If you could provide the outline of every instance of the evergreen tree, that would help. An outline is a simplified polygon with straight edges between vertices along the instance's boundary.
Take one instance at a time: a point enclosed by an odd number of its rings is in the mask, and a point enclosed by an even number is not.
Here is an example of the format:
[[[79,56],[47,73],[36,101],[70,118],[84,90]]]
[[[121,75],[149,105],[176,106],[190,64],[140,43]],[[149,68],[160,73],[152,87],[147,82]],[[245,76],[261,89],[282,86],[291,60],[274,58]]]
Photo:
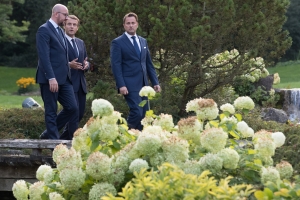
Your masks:
[[[183,116],[185,112],[185,106],[188,101],[196,97],[202,97],[225,85],[232,83],[234,77],[245,73],[247,69],[243,67],[243,63],[237,62],[234,57],[231,61],[232,67],[225,73],[218,73],[216,69],[224,66],[215,66],[207,67],[202,64],[212,55],[236,48],[242,56],[246,53],[250,55],[248,59],[259,56],[270,62],[279,58],[291,44],[291,40],[288,36],[288,32],[281,29],[286,19],[285,15],[289,0],[172,0],[142,0],[114,0],[110,1],[100,0],[73,0],[68,6],[70,10],[81,19],[80,37],[84,40],[97,73],[90,77],[90,84],[94,85],[98,79],[114,82],[112,78],[109,60],[109,49],[111,40],[123,33],[122,20],[124,15],[131,11],[137,13],[139,17],[139,25],[138,34],[144,37],[148,40],[150,50],[158,72],[162,88],[162,108],[177,105],[179,116]],[[206,75],[212,73],[214,78]]]
[[[291,37],[293,42],[292,43],[292,47],[287,50],[285,55],[284,55],[282,60],[284,61],[291,60],[299,60],[300,58],[300,11],[299,13],[300,7],[300,1],[298,0],[291,0],[291,2],[286,14],[287,18],[287,20],[283,27],[284,29],[289,31]]]
[[[26,36],[22,34],[22,32],[27,31],[29,23],[25,21],[21,21],[23,22],[19,26],[15,20],[11,20],[10,17],[12,14],[13,6],[12,8],[12,3],[13,1],[20,4],[24,3],[24,0],[1,0],[0,7],[0,42],[8,42],[15,43],[18,41],[25,41]]]

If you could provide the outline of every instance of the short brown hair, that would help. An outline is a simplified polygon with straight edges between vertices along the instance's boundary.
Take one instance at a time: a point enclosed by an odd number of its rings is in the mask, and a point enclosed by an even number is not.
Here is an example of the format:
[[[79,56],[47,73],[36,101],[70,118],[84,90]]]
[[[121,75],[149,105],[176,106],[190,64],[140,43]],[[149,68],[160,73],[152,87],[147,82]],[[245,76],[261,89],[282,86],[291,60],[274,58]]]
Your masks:
[[[136,14],[132,12],[129,13],[128,13],[124,16],[123,20],[123,24],[124,24],[127,17],[135,17],[135,18],[138,23],[138,18],[137,14]]]
[[[69,15],[68,18],[70,19],[77,20],[78,24],[77,26],[79,26],[80,22],[79,18],[77,16],[73,15]]]

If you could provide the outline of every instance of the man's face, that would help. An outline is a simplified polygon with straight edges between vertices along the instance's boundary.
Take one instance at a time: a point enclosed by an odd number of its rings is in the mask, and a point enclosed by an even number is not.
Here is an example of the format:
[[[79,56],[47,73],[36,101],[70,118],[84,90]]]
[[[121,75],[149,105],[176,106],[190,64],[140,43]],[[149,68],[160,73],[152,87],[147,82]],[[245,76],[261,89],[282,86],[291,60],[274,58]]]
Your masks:
[[[63,26],[65,20],[66,21],[68,18],[68,9],[63,7],[62,7],[60,11],[56,13],[57,19],[57,23],[59,26]]]
[[[131,35],[135,35],[136,31],[138,27],[138,22],[137,22],[135,17],[131,16],[133,17],[128,17],[126,18],[124,23],[123,25],[126,32]]]
[[[68,18],[65,23],[65,26],[64,27],[67,35],[71,37],[75,36],[75,35],[78,30],[78,21],[75,19]]]

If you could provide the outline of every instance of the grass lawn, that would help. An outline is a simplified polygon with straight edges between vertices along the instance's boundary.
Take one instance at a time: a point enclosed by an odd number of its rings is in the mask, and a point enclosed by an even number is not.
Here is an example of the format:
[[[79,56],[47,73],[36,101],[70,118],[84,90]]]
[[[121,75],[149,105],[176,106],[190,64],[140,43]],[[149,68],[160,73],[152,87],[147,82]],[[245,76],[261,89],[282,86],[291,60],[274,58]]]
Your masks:
[[[17,80],[23,77],[26,78],[30,77],[35,78],[36,69],[34,68],[20,68],[4,67],[0,67],[0,95],[3,94],[17,94],[18,88],[17,84],[16,83]],[[34,85],[37,87],[38,89],[38,85]]]
[[[43,102],[41,96],[29,96],[11,95],[0,95],[0,110],[3,109],[18,108],[22,108],[22,104],[25,99],[29,97],[33,98],[33,99],[43,107]]]
[[[280,77],[280,84],[276,85],[273,85],[274,88],[282,88],[289,89],[296,88],[300,88],[300,61],[289,61],[291,62],[278,63],[275,67],[269,68],[268,69],[269,73],[271,74],[278,73]]]

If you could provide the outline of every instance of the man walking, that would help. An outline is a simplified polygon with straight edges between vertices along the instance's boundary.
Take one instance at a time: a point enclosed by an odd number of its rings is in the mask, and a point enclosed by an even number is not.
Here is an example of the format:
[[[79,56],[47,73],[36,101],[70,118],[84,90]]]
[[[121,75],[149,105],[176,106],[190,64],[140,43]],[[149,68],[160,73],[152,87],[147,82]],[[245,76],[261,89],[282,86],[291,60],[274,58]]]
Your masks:
[[[64,28],[66,33],[66,37],[69,51],[68,50],[68,54],[71,70],[71,75],[74,93],[79,111],[78,121],[78,125],[84,114],[86,101],[87,87],[85,76],[85,72],[89,67],[87,60],[87,55],[86,48],[84,43],[81,39],[74,37],[79,28],[80,20],[74,15],[69,15],[67,20],[65,22]],[[60,138],[63,139],[72,140],[74,132],[69,131],[70,123],[76,123],[70,121],[66,126]]]
[[[78,121],[78,111],[71,81],[71,75],[69,66],[68,51],[68,45],[62,30],[59,26],[62,26],[64,21],[68,18],[68,11],[67,7],[61,4],[56,4],[52,9],[52,14],[50,19],[38,29],[36,36],[36,41],[38,56],[38,63],[36,75],[36,80],[39,84],[42,98],[44,102],[46,130],[40,136],[41,139],[59,139],[59,131],[68,121]],[[61,104],[63,108],[61,112],[57,115],[57,101]],[[77,123],[73,124],[68,128],[74,132],[78,127]]]
[[[134,13],[130,12],[123,17],[123,26],[126,32],[112,41],[111,46],[110,54],[112,71],[116,82],[116,85],[120,94],[124,95],[126,101],[130,109],[129,115],[127,119],[128,127],[135,129],[142,130],[141,120],[145,117],[145,113],[148,108],[147,104],[143,108],[138,105],[145,97],[140,97],[139,92],[143,86],[148,86],[148,78],[149,78],[156,92],[160,92],[161,90],[155,70],[150,55],[146,39],[139,36],[135,33],[138,27],[138,16]]]

